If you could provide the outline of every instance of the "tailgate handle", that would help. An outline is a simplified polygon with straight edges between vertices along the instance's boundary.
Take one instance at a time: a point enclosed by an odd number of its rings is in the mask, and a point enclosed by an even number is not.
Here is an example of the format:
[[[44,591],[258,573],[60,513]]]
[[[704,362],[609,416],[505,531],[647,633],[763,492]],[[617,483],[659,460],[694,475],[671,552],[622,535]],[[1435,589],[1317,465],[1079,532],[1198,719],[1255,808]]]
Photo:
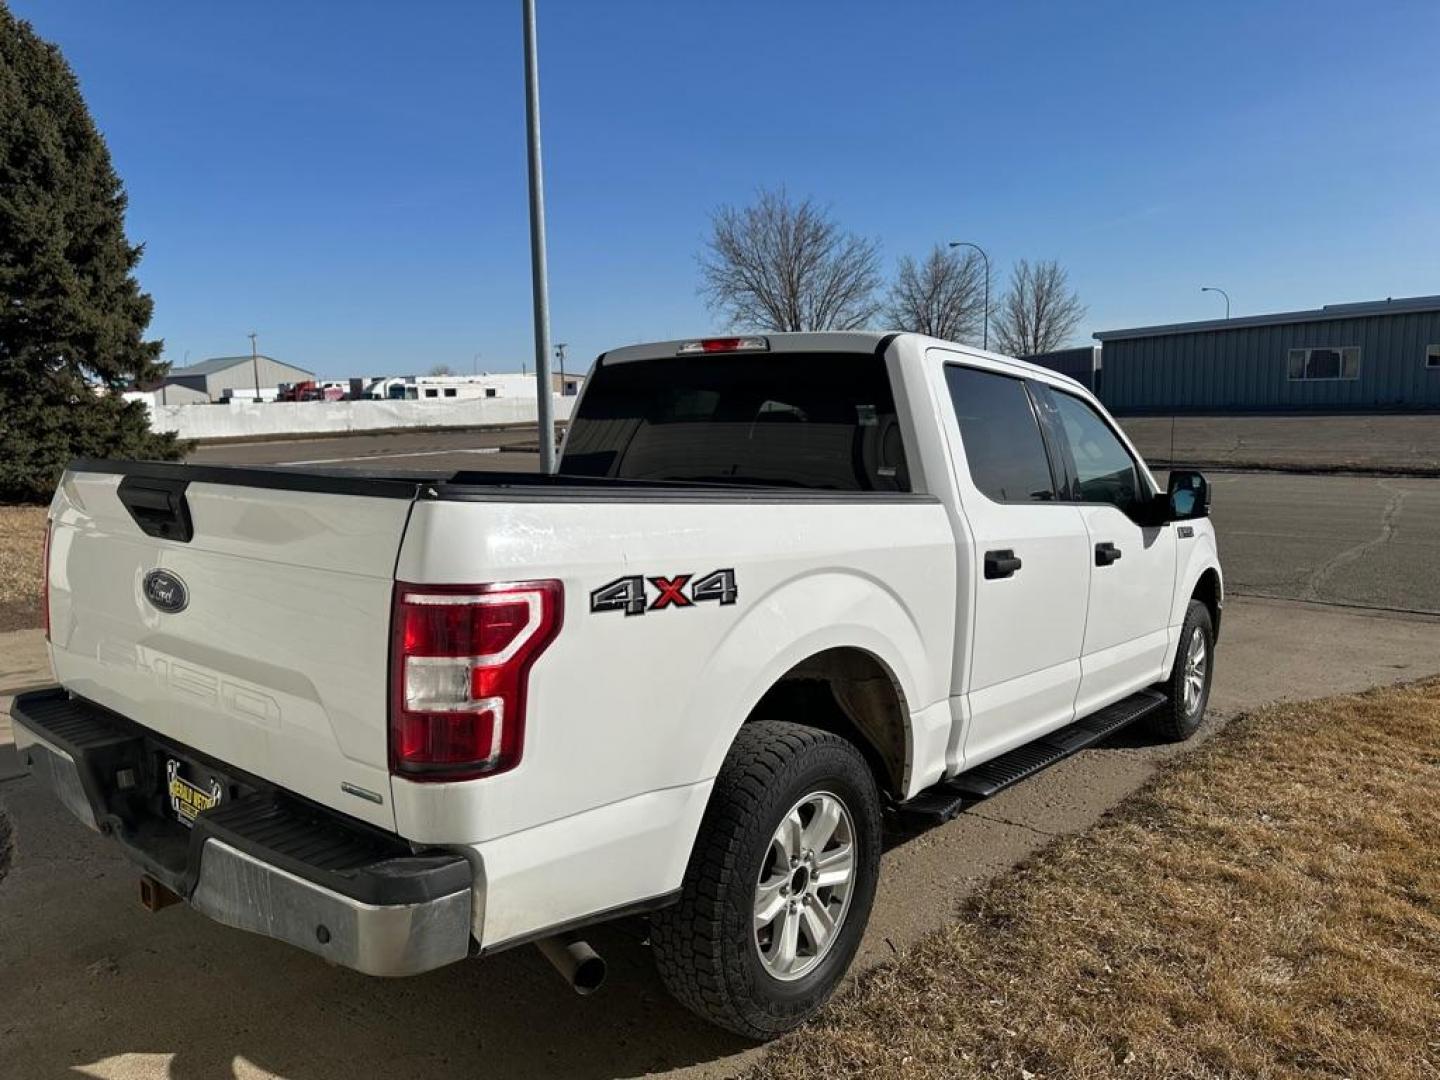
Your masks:
[[[119,485],[118,497],[132,518],[146,535],[179,542],[188,542],[193,538],[194,531],[186,494],[188,480],[167,480],[126,476]]]

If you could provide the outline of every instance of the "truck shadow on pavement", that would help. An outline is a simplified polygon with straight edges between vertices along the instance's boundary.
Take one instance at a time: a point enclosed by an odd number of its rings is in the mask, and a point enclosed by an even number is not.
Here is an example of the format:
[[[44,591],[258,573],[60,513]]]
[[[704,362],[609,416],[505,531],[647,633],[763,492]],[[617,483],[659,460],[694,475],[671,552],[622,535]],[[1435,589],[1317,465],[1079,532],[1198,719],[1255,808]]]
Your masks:
[[[576,996],[535,949],[525,947],[406,980],[371,979],[280,944],[212,923],[182,905],[152,915],[139,908],[137,873],[102,840],[64,817],[27,779],[0,784],[0,796],[16,823],[18,849],[12,874],[0,888],[0,1070],[7,1077],[60,1077],[80,1068],[94,1075],[194,1080],[272,1074],[298,1080],[399,1076],[621,1078],[713,1061],[751,1045],[702,1022],[673,1001],[658,980],[638,920],[598,928],[588,938],[609,963],[608,985],[588,999]]]

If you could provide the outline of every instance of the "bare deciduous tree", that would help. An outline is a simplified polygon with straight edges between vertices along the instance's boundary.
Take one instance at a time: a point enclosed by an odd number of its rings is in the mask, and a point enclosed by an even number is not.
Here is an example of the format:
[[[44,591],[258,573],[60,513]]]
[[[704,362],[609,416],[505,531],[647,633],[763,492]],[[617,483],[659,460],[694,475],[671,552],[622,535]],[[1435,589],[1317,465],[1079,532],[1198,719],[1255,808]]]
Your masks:
[[[1013,268],[1010,286],[1000,303],[994,320],[996,341],[1001,352],[1018,357],[1030,356],[1056,349],[1066,341],[1086,314],[1087,309],[1080,301],[1077,293],[1070,289],[1066,272],[1055,261],[1043,261],[1032,265],[1022,259]]]
[[[878,244],[868,239],[841,231],[837,224],[808,198],[796,203],[783,190],[761,190],[752,204],[742,208],[722,206],[712,214],[712,233],[699,260],[703,279],[701,291],[711,308],[737,328],[780,331],[852,330],[869,325],[879,309],[874,297],[880,281]]]
[[[977,253],[969,250],[962,255],[937,244],[921,263],[906,255],[900,260],[897,278],[890,290],[885,311],[887,324],[896,329],[918,332],[952,341],[975,341],[980,338],[984,315],[985,287],[983,261]]]
[[[447,364],[441,363],[433,366],[427,371],[427,376],[434,377],[438,377],[451,376],[455,375],[453,368]]]

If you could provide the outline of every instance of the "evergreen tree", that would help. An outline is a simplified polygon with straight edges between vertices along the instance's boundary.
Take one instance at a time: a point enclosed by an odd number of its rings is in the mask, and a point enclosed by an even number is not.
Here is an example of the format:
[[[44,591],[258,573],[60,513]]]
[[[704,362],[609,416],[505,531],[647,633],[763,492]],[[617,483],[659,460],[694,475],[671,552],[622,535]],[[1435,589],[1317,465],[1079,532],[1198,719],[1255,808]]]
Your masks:
[[[184,448],[172,434],[150,433],[144,404],[124,402],[118,391],[163,375],[162,342],[143,340],[153,304],[132,275],[143,248],[129,244],[124,233],[125,195],[104,143],[89,114],[74,75],[56,47],[44,41],[0,2],[0,501],[47,501],[65,465],[74,457],[178,457]]]

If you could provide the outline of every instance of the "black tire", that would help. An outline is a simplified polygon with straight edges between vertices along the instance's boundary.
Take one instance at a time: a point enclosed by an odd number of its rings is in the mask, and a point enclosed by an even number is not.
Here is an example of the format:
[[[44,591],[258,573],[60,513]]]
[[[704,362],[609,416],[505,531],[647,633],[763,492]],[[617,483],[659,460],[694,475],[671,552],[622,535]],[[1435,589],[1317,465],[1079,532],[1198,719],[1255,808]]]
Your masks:
[[[787,722],[759,721],[743,726],[722,765],[693,850],[678,902],[653,917],[651,938],[658,971],[669,992],[696,1014],[739,1035],[758,1040],[771,1039],[802,1024],[829,999],[858,949],[870,912],[878,879],[881,844],[881,809],[876,783],[862,754],[847,740],[819,730]],[[827,951],[814,950],[821,957],[812,969],[785,981],[767,970],[753,924],[760,874],[775,872],[773,839],[783,820],[805,798],[837,798],[849,816],[853,865],[848,902]]]
[[[1214,636],[1212,620],[1208,609],[1202,602],[1192,599],[1189,603],[1172,671],[1168,679],[1161,687],[1169,697],[1164,707],[1151,714],[1149,724],[1155,736],[1167,742],[1183,742],[1195,734],[1202,722],[1208,701],[1214,669]],[[1203,646],[1204,671],[1199,694],[1187,703],[1186,689],[1188,660],[1197,634]]]

